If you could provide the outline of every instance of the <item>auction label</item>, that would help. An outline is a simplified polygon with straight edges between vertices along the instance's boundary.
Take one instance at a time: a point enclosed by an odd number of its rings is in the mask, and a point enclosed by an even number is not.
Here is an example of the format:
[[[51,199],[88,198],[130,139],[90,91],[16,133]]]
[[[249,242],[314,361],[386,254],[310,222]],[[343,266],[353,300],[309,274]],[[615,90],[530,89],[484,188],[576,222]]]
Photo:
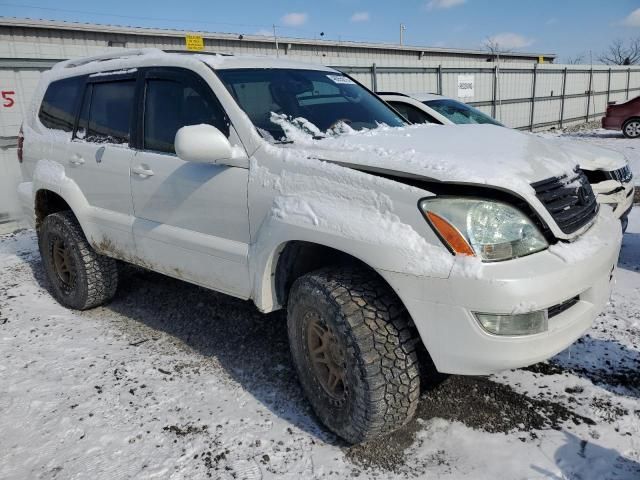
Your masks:
[[[474,75],[458,75],[458,98],[468,98],[474,96]]]

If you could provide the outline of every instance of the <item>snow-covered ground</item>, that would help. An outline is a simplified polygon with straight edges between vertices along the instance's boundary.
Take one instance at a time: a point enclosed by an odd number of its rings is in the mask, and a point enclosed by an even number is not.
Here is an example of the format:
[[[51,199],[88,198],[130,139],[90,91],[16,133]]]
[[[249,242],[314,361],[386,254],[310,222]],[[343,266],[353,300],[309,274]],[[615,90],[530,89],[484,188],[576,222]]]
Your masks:
[[[622,132],[602,129],[588,129],[573,131],[570,130],[556,133],[546,132],[537,135],[545,137],[556,137],[587,142],[600,146],[616,150],[626,155],[629,160],[631,168],[634,174],[634,181],[636,185],[640,185],[640,139],[628,139],[623,136]]]
[[[48,295],[33,231],[0,236],[0,478],[5,479],[244,478],[413,478],[536,479],[640,479],[640,209],[634,210],[626,233],[611,303],[588,334],[550,362],[490,377],[453,377],[435,380],[423,394],[416,420],[390,438],[355,447],[345,445],[318,425],[301,393],[288,354],[283,314],[262,315],[250,304],[135,268],[125,268],[117,298],[108,306],[81,313],[63,309]]]

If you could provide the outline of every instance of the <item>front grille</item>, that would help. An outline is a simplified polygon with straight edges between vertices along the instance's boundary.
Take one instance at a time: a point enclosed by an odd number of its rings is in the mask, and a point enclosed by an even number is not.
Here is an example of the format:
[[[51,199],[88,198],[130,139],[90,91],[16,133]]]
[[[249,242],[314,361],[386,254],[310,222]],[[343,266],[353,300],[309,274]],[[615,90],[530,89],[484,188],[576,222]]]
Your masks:
[[[566,234],[571,234],[589,223],[597,215],[598,207],[594,193],[584,173],[578,169],[570,176],[566,175],[551,178],[531,184],[535,191],[538,198],[551,215],[562,232]]]
[[[605,172],[608,179],[612,179],[618,181],[622,183],[629,183],[632,179],[632,172],[629,166],[626,166],[616,170]]]
[[[548,318],[552,318],[564,312],[576,304],[579,300],[579,296],[576,296],[564,302],[551,307],[548,310]]]

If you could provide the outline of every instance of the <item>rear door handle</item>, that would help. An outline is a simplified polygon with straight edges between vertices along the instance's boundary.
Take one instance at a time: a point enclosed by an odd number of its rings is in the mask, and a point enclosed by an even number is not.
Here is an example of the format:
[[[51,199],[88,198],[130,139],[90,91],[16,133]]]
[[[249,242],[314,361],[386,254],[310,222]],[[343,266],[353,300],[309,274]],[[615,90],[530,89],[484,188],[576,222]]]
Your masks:
[[[131,169],[132,173],[144,178],[153,176],[154,174],[153,170],[149,169],[148,166],[144,165],[141,165],[134,167]]]
[[[85,163],[85,161],[82,157],[77,154],[74,154],[69,161],[72,165],[79,166]]]

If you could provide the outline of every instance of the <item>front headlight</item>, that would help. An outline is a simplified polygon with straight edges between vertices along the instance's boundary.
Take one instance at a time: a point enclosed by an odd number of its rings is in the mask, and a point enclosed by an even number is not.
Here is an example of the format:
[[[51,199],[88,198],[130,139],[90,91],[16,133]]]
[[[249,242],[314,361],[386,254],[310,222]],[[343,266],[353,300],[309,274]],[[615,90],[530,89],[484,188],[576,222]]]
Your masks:
[[[484,261],[498,261],[511,259],[531,254],[546,249],[549,244],[536,226],[528,217],[515,207],[498,201],[468,198],[440,198],[424,199],[420,204],[420,208],[434,230],[454,253],[478,255]],[[459,246],[466,241],[467,246]]]

